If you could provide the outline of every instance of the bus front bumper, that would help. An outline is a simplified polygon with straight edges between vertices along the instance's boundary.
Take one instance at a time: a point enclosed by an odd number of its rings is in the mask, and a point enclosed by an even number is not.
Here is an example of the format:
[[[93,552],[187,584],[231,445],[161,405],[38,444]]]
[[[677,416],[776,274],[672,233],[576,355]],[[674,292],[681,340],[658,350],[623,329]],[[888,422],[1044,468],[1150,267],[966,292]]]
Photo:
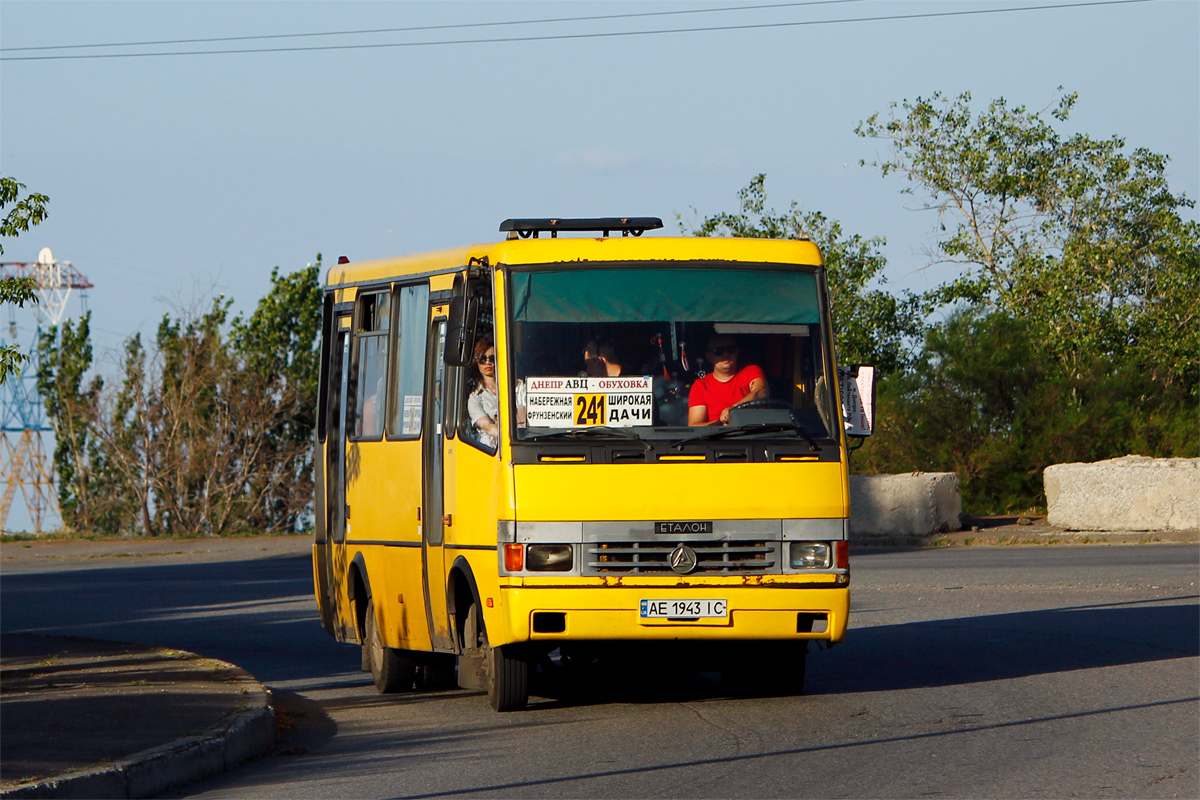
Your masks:
[[[583,640],[667,641],[700,640],[825,640],[838,643],[845,635],[849,606],[848,587],[812,588],[717,585],[681,588],[658,586],[622,587],[500,587],[499,620],[487,620],[490,638],[494,644]],[[643,601],[669,601],[674,600],[724,600],[725,617],[687,618],[643,617]],[[500,622],[500,631],[495,631],[495,622]]]

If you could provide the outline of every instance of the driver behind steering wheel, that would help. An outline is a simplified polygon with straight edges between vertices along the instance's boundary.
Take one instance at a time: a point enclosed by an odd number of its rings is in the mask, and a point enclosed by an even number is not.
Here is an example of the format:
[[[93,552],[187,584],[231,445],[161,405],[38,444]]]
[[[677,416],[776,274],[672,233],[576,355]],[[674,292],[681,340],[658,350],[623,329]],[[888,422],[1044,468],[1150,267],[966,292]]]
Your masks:
[[[689,395],[688,426],[723,425],[728,424],[730,407],[769,397],[767,382],[761,367],[750,364],[738,369],[738,356],[739,350],[734,336],[723,334],[713,334],[707,341],[707,359],[713,365],[711,373],[693,382]]]

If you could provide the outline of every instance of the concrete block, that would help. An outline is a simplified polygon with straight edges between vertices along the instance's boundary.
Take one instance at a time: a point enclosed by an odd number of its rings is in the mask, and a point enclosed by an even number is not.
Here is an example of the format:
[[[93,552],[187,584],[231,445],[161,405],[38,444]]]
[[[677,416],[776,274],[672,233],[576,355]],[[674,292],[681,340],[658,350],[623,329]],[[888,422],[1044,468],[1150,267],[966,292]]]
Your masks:
[[[1048,523],[1069,530],[1108,531],[1189,530],[1200,529],[1200,458],[1178,458],[1158,459],[1133,455],[1098,462],[1051,465],[1044,470],[1044,486],[1048,504]]]
[[[953,473],[915,473],[908,474],[863,476],[850,476],[849,481],[852,538],[861,537],[898,536],[902,537],[921,536],[960,530],[961,500],[958,477]]]

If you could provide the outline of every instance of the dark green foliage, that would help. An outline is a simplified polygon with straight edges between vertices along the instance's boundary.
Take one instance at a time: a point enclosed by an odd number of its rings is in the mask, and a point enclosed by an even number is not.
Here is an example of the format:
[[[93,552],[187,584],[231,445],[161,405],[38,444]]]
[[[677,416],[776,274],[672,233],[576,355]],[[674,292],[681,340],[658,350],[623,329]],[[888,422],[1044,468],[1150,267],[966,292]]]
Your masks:
[[[33,279],[28,278],[9,278],[0,280],[0,305],[13,304],[22,308],[26,302],[36,302],[37,298]],[[18,374],[22,365],[28,360],[28,356],[20,352],[17,346],[6,346],[0,347],[0,387],[4,384],[10,374]]]
[[[1093,357],[1070,373],[1042,346],[1034,324],[1005,313],[965,307],[928,333],[922,354],[909,372],[886,376],[879,390],[877,432],[853,458],[857,472],[954,471],[962,482],[964,509],[974,513],[1016,512],[1045,504],[1041,471],[1050,464],[1100,460],[1131,453],[1162,457],[1196,453],[1200,445],[1195,398],[1181,389],[1168,390],[1135,363],[1114,364],[1108,359]]]
[[[97,530],[111,532],[114,524],[109,511],[116,483],[100,441],[93,432],[99,417],[99,403],[104,384],[100,376],[84,379],[93,364],[89,312],[77,322],[69,321],[48,330],[39,341],[38,390],[55,433],[54,465],[57,476],[59,505],[64,525],[71,530]]]
[[[265,435],[264,459],[287,474],[285,480],[277,480],[278,489],[262,492],[262,502],[250,512],[247,522],[254,528],[268,530],[290,530],[296,527],[312,493],[312,443],[315,429],[319,366],[319,337],[322,295],[320,283],[321,258],[318,253],[316,263],[294,273],[280,277],[278,267],[272,271],[272,291],[261,300],[249,320],[236,319],[232,325],[231,345],[246,371],[254,374],[276,400],[278,413]]]
[[[32,193],[19,200],[25,185],[9,177],[0,177],[0,210],[12,205],[0,223],[0,237],[14,237],[43,221],[49,215],[45,207],[49,199],[44,195]],[[0,279],[0,305],[11,304],[21,307],[28,302],[37,303],[36,287],[33,280],[29,278]],[[28,358],[15,346],[1,346],[0,351],[0,385],[4,384],[9,375],[17,374]],[[0,255],[4,252],[0,243]]]
[[[961,476],[965,506],[976,513],[1010,511],[1044,504],[1041,473],[1047,464],[1099,460],[1128,454],[1196,457],[1200,452],[1198,417],[1200,334],[1200,225],[1180,216],[1195,203],[1170,191],[1166,177],[1167,157],[1140,148],[1127,153],[1123,139],[1059,134],[1055,124],[1066,122],[1077,97],[1064,93],[1049,116],[997,99],[976,115],[967,92],[951,100],[940,94],[892,105],[889,120],[875,115],[859,125],[858,134],[892,142],[892,158],[876,164],[884,175],[895,173],[909,178],[907,193],[924,197],[925,207],[939,214],[939,260],[963,264],[962,276],[930,292],[930,305],[957,308],[946,323],[929,330],[922,354],[908,373],[886,376],[880,391],[878,433],[855,460],[859,471],[954,470]]]
[[[1195,457],[1200,451],[1197,360],[1200,350],[1200,227],[1179,217],[1192,201],[1168,191],[1164,157],[1140,149],[1126,155],[1123,140],[1060,136],[1042,116],[999,100],[974,117],[966,94],[952,101],[936,96],[892,107],[903,113],[884,123],[873,117],[859,127],[860,134],[893,140],[895,159],[878,164],[884,173],[904,173],[940,215],[940,259],[964,263],[963,276],[922,296],[895,296],[868,284],[880,280],[884,265],[880,239],[845,234],[837,222],[793,204],[787,213],[765,210],[764,175],[756,176],[739,194],[740,212],[711,215],[690,229],[697,235],[813,239],[825,254],[840,363],[876,363],[881,369],[876,433],[852,459],[855,472],[955,471],[960,476],[965,508],[974,513],[1019,511],[1045,504],[1041,471],[1052,463],[1100,460],[1129,454]],[[925,315],[937,307],[953,309],[946,322],[924,328]],[[1065,95],[1052,116],[1065,122],[1075,97]]]
[[[45,208],[49,200],[44,194],[30,193],[23,199],[19,199],[25,185],[9,177],[0,177],[0,210],[12,205],[0,223],[0,237],[14,237],[41,223],[49,215]],[[4,248],[0,244],[0,255]],[[6,298],[3,302],[9,302]]]
[[[1200,225],[1181,216],[1195,202],[1171,191],[1166,178],[1167,157],[1139,148],[1127,153],[1124,139],[1114,136],[1100,141],[1084,134],[1062,135],[1044,115],[997,99],[975,115],[969,92],[952,99],[937,95],[892,105],[888,121],[874,115],[857,127],[858,135],[891,141],[894,157],[876,164],[884,175],[897,173],[910,179],[906,193],[924,197],[925,207],[938,214],[940,260],[964,265],[963,275],[930,293],[937,304],[963,303],[1004,310],[1035,325],[1040,346],[1071,372],[1098,356],[1120,364],[1132,358],[1164,385],[1181,385],[1196,393],[1196,361],[1200,348]],[[1050,114],[1059,124],[1067,120],[1077,97],[1065,93]]]

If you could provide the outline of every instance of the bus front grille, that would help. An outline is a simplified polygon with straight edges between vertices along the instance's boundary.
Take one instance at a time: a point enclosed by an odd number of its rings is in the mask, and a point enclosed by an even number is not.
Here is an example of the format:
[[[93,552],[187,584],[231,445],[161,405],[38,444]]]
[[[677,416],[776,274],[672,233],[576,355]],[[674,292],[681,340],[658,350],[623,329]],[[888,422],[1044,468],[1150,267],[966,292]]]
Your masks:
[[[740,575],[781,572],[778,556],[778,543],[763,541],[737,542],[739,541],[714,541],[677,543],[651,542],[629,542],[589,543],[584,545],[586,556],[583,575],[621,574],[677,574],[671,567],[671,554],[682,544],[692,549],[696,555],[696,567],[689,574],[695,575],[714,574]]]

